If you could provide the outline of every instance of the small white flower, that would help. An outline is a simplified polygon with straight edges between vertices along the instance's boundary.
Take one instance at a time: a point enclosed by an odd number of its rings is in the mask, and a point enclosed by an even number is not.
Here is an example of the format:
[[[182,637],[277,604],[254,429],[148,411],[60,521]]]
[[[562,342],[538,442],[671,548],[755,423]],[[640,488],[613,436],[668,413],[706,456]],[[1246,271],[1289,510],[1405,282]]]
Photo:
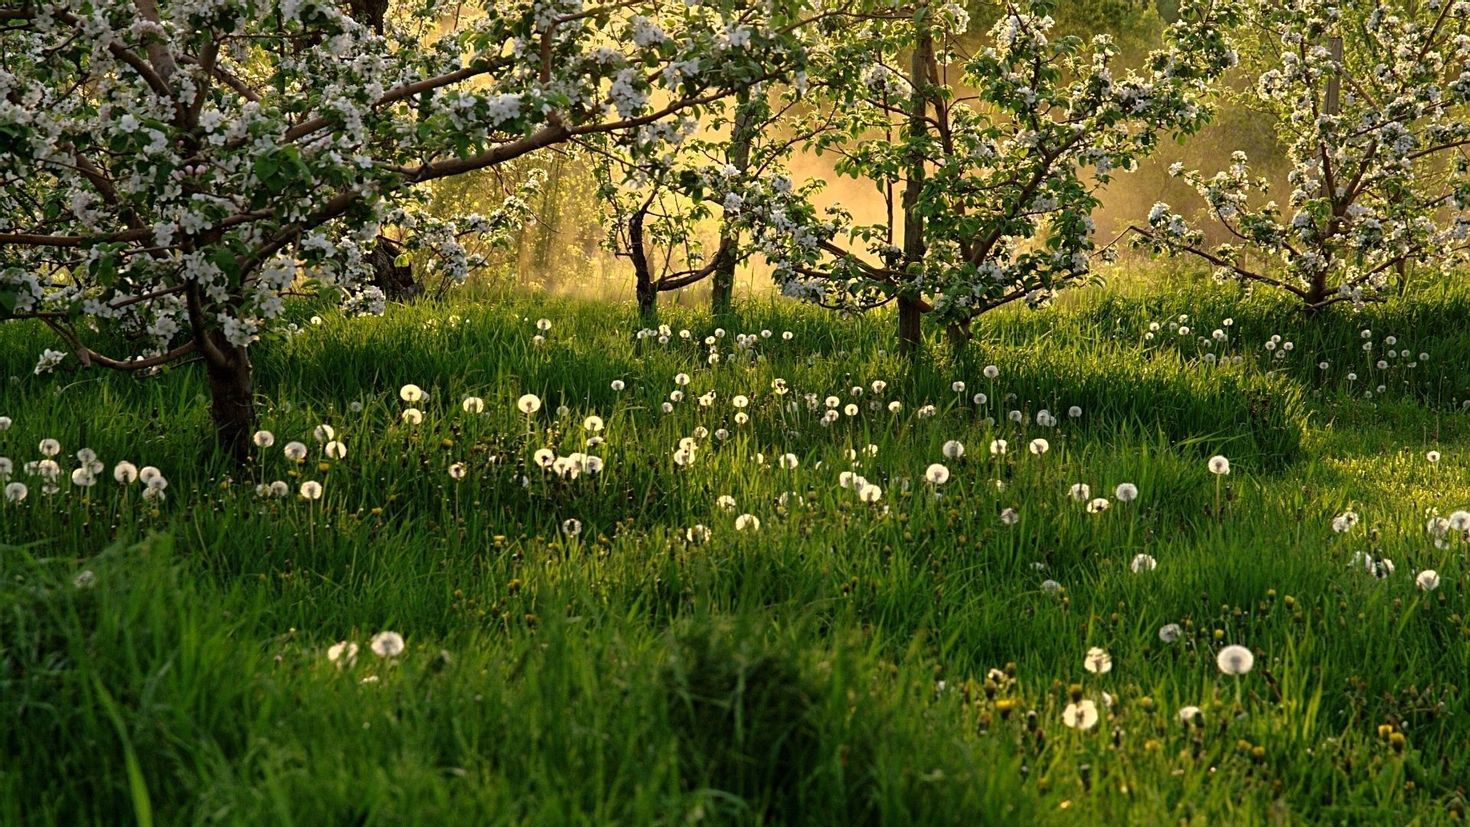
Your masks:
[[[1221,455],[1212,456],[1208,461],[1208,468],[1211,473],[1217,475],[1228,475],[1231,471],[1230,461],[1225,457]]]
[[[950,479],[950,473],[946,466],[938,463],[929,465],[925,472],[925,479],[929,484],[937,486],[945,484]]]
[[[130,484],[138,479],[138,468],[131,462],[124,461],[118,463],[115,467],[113,473],[114,479],[119,483],[125,485]]]
[[[479,414],[483,412],[485,407],[485,402],[481,397],[471,396],[464,399],[461,406],[464,412],[474,414]]]
[[[1069,704],[1063,711],[1063,723],[1070,728],[1087,731],[1097,725],[1099,718],[1098,711],[1095,703],[1089,699]]]
[[[416,403],[424,399],[426,395],[424,391],[418,386],[414,384],[406,384],[401,387],[399,395],[402,400],[409,403]]]
[[[255,446],[260,448],[267,449],[273,446],[275,442],[275,437],[273,433],[267,430],[258,430],[253,436],[252,440]]]
[[[299,491],[302,498],[308,501],[314,501],[321,498],[323,491],[323,487],[319,482],[313,481],[306,481],[301,484]]]
[[[1165,643],[1174,643],[1179,639],[1183,631],[1181,626],[1176,623],[1170,623],[1161,626],[1157,633],[1160,640]]]
[[[742,514],[736,518],[734,526],[737,531],[749,531],[754,532],[760,530],[761,522],[758,517],[751,514]]]
[[[948,459],[955,460],[964,456],[965,450],[965,446],[960,442],[956,440],[950,440],[945,442],[942,448],[943,455]]]
[[[1134,573],[1140,573],[1154,570],[1157,566],[1157,560],[1149,554],[1141,553],[1135,556],[1131,562],[1130,567]]]
[[[1415,582],[1418,588],[1424,591],[1433,591],[1439,587],[1441,579],[1438,573],[1434,570],[1425,570],[1420,572],[1416,575]]]
[[[370,648],[376,655],[382,658],[393,658],[399,656],[405,649],[404,639],[399,633],[391,631],[383,631],[374,636],[370,642]]]
[[[536,413],[541,407],[542,403],[539,397],[534,394],[527,393],[520,397],[517,403],[517,407],[520,412],[529,416]]]
[[[1084,659],[1084,668],[1089,672],[1096,674],[1105,674],[1111,671],[1113,664],[1111,656],[1105,649],[1098,647],[1090,647]]]
[[[327,648],[327,659],[341,668],[353,665],[356,660],[359,648],[356,643],[347,641],[340,641]]]
[[[1248,673],[1252,670],[1254,663],[1254,654],[1247,648],[1240,645],[1231,645],[1223,648],[1217,655],[1217,666],[1222,673],[1230,675],[1243,675]]]
[[[1138,495],[1138,489],[1134,484],[1125,482],[1118,485],[1115,490],[1115,498],[1121,502],[1130,502],[1136,499]]]

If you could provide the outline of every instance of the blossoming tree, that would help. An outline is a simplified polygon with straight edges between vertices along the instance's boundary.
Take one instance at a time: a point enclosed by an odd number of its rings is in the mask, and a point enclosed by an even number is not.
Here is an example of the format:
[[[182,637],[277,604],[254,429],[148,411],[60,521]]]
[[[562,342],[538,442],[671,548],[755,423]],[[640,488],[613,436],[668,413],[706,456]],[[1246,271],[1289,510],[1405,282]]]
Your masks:
[[[1286,206],[1268,199],[1269,181],[1252,179],[1247,155],[1236,151],[1227,167],[1211,176],[1176,165],[1172,172],[1194,186],[1205,202],[1207,221],[1227,237],[1226,243],[1212,245],[1203,230],[1165,202],[1156,205],[1136,232],[1158,254],[1195,256],[1213,265],[1218,278],[1281,289],[1297,297],[1309,311],[1344,302],[1359,304],[1379,296],[1397,278],[1406,278],[1414,266],[1440,271],[1464,261],[1470,246],[1470,163],[1464,154],[1470,135],[1470,3],[1459,0],[1342,3],[1337,0],[1299,0],[1289,3],[1254,0],[1248,4],[1249,30],[1261,32],[1266,55],[1255,77],[1255,100],[1275,122],[1290,163]]]
[[[795,149],[830,128],[836,119],[831,109],[813,105],[807,73],[799,72],[791,84],[774,89],[762,83],[727,100],[725,109],[694,125],[698,132],[672,151],[656,156],[632,156],[609,145],[605,137],[590,147],[598,158],[599,198],[608,216],[610,249],[633,264],[638,304],[645,318],[654,318],[658,293],[674,291],[705,281],[711,281],[711,310],[716,316],[731,310],[735,269],[755,251],[749,241],[750,223],[774,217],[766,211],[744,212],[745,201],[786,182],[785,168]],[[718,222],[718,242],[711,252],[703,236],[713,221]]]
[[[834,305],[862,308],[898,301],[900,342],[910,350],[920,342],[922,315],[932,312],[961,344],[978,316],[1015,301],[1041,305],[1057,291],[1088,279],[1095,246],[1091,214],[1116,171],[1130,169],[1165,137],[1200,129],[1210,114],[1204,102],[1214,80],[1237,60],[1225,34],[1237,19],[1231,1],[1184,4],[1179,21],[1168,28],[1163,47],[1150,54],[1140,72],[1118,68],[1118,53],[1109,38],[1052,37],[1054,0],[1017,0],[1005,4],[981,51],[965,57],[959,41],[970,21],[960,5],[921,5],[867,18],[852,34],[844,57],[833,63],[849,82],[838,85],[848,119],[841,137],[824,136],[816,147],[839,154],[838,171],[873,183],[888,197],[889,221],[862,226],[838,211],[822,215],[789,200],[779,206],[790,216],[805,216],[809,233],[765,238],[777,261],[777,276],[788,293]]]
[[[202,360],[210,382],[213,418],[222,448],[244,459],[254,419],[250,347],[277,327],[289,294],[323,289],[359,305],[372,305],[369,247],[422,183],[488,168],[584,135],[613,134],[633,152],[656,153],[682,133],[676,123],[755,83],[789,70],[801,57],[801,7],[755,0],[720,3],[505,0],[463,3],[424,2],[387,20],[382,34],[322,0],[4,0],[0,13],[0,318],[44,322],[83,365],[140,371],[192,356]]]

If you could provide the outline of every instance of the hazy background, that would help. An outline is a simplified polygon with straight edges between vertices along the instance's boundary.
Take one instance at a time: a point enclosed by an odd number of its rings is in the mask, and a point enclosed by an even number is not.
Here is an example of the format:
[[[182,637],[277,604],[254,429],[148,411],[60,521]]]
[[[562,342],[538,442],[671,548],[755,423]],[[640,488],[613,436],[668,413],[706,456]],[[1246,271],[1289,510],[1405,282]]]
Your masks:
[[[432,210],[445,213],[492,209],[532,166],[547,172],[547,184],[535,197],[533,222],[520,233],[512,249],[495,255],[493,268],[480,277],[530,290],[601,299],[631,299],[633,282],[627,262],[606,250],[606,218],[595,196],[596,184],[587,160],[567,151],[550,151],[520,163],[515,169],[441,183],[433,193]],[[1201,205],[1192,190],[1167,176],[1167,168],[1177,160],[1211,174],[1226,165],[1233,150],[1244,149],[1251,157],[1256,174],[1278,179],[1284,170],[1270,119],[1246,107],[1244,94],[1222,99],[1214,125],[1181,143],[1167,143],[1135,173],[1118,175],[1103,194],[1103,207],[1095,214],[1100,244],[1111,240],[1131,222],[1138,222],[1155,202],[1168,201],[1187,214]],[[1062,0],[1056,13],[1058,33],[1089,37],[1099,32],[1113,35],[1123,51],[1123,65],[1134,67],[1160,42],[1161,31],[1174,16],[1177,0]],[[882,195],[870,183],[840,176],[832,170],[830,156],[801,155],[790,165],[797,180],[816,177],[827,182],[818,206],[840,203],[862,222],[882,221],[885,211]],[[762,295],[773,291],[767,268],[758,258],[741,267],[737,277],[737,296]],[[996,2],[969,2],[973,21],[963,45],[970,49],[983,41],[998,11]],[[695,304],[704,302],[708,288],[699,285],[661,297],[664,303]],[[714,249],[717,227],[712,221],[706,231],[709,249]],[[1140,261],[1126,253],[1118,268],[1138,267]]]

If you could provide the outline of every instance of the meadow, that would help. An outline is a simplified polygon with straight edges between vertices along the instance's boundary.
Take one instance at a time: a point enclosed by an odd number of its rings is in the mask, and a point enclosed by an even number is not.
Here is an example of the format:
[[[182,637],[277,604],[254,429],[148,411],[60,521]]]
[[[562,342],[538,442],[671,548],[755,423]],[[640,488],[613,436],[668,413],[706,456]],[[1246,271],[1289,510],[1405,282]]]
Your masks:
[[[188,363],[139,377],[70,368],[32,377],[40,325],[0,328],[0,475],[10,485],[0,508],[0,823],[459,824],[1462,823],[1470,774],[1470,587],[1465,560],[1470,501],[1470,291],[1446,287],[1307,319],[1286,302],[1191,283],[1140,290],[1078,291],[1050,310],[988,314],[963,358],[931,341],[934,358],[912,367],[894,352],[891,315],[848,318],[788,302],[749,302],[727,319],[679,309],[646,326],[631,306],[525,297],[419,302],[364,320],[301,304],[290,336],[256,348],[262,436],[247,468],[212,457],[203,372]]]

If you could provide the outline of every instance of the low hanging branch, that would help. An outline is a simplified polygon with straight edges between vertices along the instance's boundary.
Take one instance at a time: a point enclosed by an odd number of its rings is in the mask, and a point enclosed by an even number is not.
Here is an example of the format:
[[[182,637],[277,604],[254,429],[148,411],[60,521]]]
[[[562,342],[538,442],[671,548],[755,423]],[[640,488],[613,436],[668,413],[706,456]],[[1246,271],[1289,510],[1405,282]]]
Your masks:
[[[249,347],[281,326],[285,297],[307,289],[337,296],[353,311],[381,308],[382,292],[372,285],[372,246],[387,226],[411,252],[428,252],[442,271],[462,279],[476,259],[459,240],[467,232],[502,233],[526,213],[517,193],[495,215],[437,222],[414,210],[423,183],[488,169],[581,137],[600,136],[633,156],[662,154],[683,126],[749,85],[790,72],[800,63],[810,10],[743,2],[710,6],[673,2],[585,4],[576,0],[513,0],[445,10],[428,1],[397,27],[365,5],[368,26],[325,0],[222,0],[205,11],[177,0],[112,0],[85,13],[64,0],[11,0],[0,8],[0,182],[0,319],[38,319],[49,325],[82,364],[135,370],[198,354],[210,375],[216,424],[224,449],[244,457],[253,420]],[[101,355],[86,339],[98,334],[139,345],[132,357]],[[56,366],[48,352],[38,370]]]
[[[763,234],[786,293],[861,310],[899,298],[902,341],[916,344],[919,312],[937,317],[960,342],[967,338],[974,318],[1019,300],[1040,306],[1056,292],[1089,279],[1095,246],[1091,216],[1101,191],[1118,170],[1131,170],[1167,136],[1189,134],[1204,126],[1211,114],[1206,101],[1215,80],[1238,60],[1225,35],[1238,20],[1233,2],[1186,3],[1160,48],[1135,72],[1117,68],[1118,52],[1108,38],[1052,37],[1052,0],[1008,1],[976,56],[963,58],[956,44],[969,19],[956,5],[925,4],[893,11],[889,20],[865,20],[832,57],[824,90],[844,103],[842,129],[813,143],[815,150],[838,152],[837,170],[889,194],[903,190],[902,214],[883,224],[858,225],[840,210],[821,215],[796,195],[773,196],[765,209],[800,219],[800,231]],[[976,91],[962,100],[954,91],[959,83]],[[912,65],[904,73],[891,68],[905,59]]]
[[[1228,167],[1212,176],[1177,165],[1170,172],[1191,185],[1205,202],[1204,223],[1196,225],[1166,203],[1155,204],[1146,223],[1132,228],[1141,243],[1159,255],[1189,255],[1211,264],[1219,280],[1262,285],[1294,295],[1308,311],[1343,303],[1363,304],[1381,297],[1397,277],[1401,285],[1412,269],[1441,274],[1464,262],[1470,245],[1470,165],[1464,152],[1470,130],[1470,3],[1344,3],[1332,0],[1297,3],[1249,2],[1249,31],[1259,32],[1261,59],[1253,68],[1255,104],[1274,120],[1288,157],[1290,191],[1285,207],[1268,198],[1270,182],[1252,178],[1247,155],[1235,152]],[[1206,227],[1228,236],[1227,243],[1210,244]]]

